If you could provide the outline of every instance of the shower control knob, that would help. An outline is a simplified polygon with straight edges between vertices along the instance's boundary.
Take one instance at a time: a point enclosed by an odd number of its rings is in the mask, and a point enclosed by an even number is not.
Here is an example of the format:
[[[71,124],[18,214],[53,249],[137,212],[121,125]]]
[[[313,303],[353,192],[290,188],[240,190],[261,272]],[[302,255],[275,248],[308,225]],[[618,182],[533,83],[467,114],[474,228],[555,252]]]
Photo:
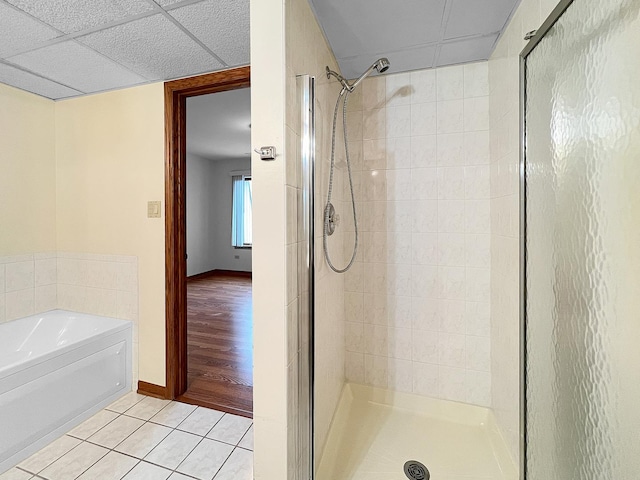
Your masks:
[[[339,216],[336,212],[334,206],[330,203],[328,203],[325,208],[325,230],[328,236],[330,236],[334,233],[335,229],[338,224],[339,220]]]

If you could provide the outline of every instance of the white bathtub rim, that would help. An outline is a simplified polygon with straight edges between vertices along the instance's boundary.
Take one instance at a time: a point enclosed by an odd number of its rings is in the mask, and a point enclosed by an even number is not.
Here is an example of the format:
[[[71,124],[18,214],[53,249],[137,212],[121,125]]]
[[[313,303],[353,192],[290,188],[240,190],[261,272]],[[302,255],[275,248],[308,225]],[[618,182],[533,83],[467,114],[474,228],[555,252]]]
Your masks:
[[[67,352],[69,352],[88,344],[95,340],[95,334],[61,347],[33,357],[25,361],[9,364],[5,366],[0,365],[0,380],[37,365],[49,361],[54,358]],[[133,327],[134,322],[127,320],[60,309],[54,309],[49,311],[13,320],[0,324],[0,331],[2,326],[53,313],[67,314],[75,316],[99,318],[100,319],[106,319],[114,322],[112,326],[98,333],[98,336],[103,337],[123,331]]]

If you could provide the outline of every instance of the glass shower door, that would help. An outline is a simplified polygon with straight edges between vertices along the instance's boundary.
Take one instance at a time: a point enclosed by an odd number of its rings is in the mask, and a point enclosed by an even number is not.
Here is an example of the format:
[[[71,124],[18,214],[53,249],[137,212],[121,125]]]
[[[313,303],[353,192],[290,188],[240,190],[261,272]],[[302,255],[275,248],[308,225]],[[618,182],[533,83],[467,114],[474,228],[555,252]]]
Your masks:
[[[525,354],[525,474],[527,480],[630,480],[640,478],[640,2],[636,0],[563,1],[551,19],[523,53],[524,99],[524,237],[525,257],[524,287]]]

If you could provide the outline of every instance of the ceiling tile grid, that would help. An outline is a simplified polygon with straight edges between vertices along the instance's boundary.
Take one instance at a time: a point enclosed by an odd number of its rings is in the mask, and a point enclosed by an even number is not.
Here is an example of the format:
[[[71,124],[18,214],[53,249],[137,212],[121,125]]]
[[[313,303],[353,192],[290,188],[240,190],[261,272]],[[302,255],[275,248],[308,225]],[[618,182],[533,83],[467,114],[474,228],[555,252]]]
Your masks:
[[[60,36],[62,33],[46,25],[36,19],[24,14],[10,5],[4,3],[0,3],[0,29],[2,40],[0,43],[0,58],[13,55],[21,50],[33,48],[45,42]]]
[[[0,82],[8,85],[19,86],[20,89],[49,98],[55,98],[59,99],[76,96],[83,93],[60,84],[6,64],[0,63]]]
[[[249,0],[38,0],[0,0],[0,81],[48,98],[57,99],[194,75],[249,63]]]
[[[249,63],[249,0],[0,0],[0,62],[3,82],[53,99],[64,98],[75,92],[79,95],[209,72]],[[335,53],[344,75],[350,78],[356,77],[376,59],[385,55],[391,62],[390,73],[428,68],[487,59],[493,50],[496,41],[520,0],[309,0]]]
[[[91,93],[143,82],[143,78],[103,57],[98,53],[81,45],[74,40],[69,40],[15,56],[8,59],[14,64],[31,72],[46,71],[47,77],[58,83],[78,90],[85,93]]]
[[[249,20],[249,2],[234,0],[205,0],[205,1],[171,10],[170,15],[206,45],[209,49],[213,51],[225,62],[229,65],[243,65],[249,63],[249,49],[250,45],[249,38],[250,29]],[[207,22],[202,22],[203,18],[207,18]],[[231,17],[234,21],[230,22]]]
[[[80,42],[90,47],[149,80],[159,80],[187,76],[191,74],[220,69],[225,67],[161,13],[116,26],[78,38]],[[137,48],[130,48],[133,44]]]
[[[30,0],[5,0],[9,3],[36,18],[67,34],[92,28],[131,16],[153,10],[153,6],[145,0],[40,0],[36,1]]]

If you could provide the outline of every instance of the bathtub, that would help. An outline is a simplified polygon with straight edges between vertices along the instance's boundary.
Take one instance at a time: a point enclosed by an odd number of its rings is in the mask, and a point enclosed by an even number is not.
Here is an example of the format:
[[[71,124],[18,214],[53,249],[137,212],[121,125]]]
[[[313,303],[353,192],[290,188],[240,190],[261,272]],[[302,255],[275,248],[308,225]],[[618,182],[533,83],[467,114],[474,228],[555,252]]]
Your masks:
[[[0,473],[19,462],[109,404],[131,389],[132,373],[132,323],[128,321],[61,310],[47,312],[0,324]]]

